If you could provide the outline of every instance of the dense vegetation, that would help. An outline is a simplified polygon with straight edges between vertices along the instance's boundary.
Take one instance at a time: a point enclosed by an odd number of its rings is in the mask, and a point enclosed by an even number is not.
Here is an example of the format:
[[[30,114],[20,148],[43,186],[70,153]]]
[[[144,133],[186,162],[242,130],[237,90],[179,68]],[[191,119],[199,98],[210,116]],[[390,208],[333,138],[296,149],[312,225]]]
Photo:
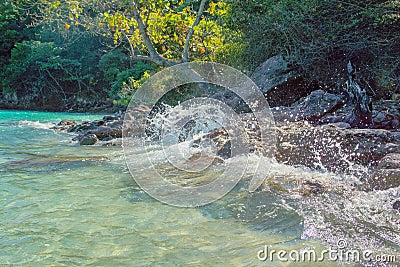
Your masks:
[[[154,72],[163,67],[191,60],[205,60],[225,63],[249,73],[269,57],[281,53],[294,69],[310,82],[317,82],[322,86],[333,90],[339,88],[346,76],[345,66],[350,59],[356,67],[361,84],[369,90],[369,94],[376,98],[390,98],[399,93],[400,55],[400,0],[377,1],[367,0],[276,0],[228,0],[218,1],[182,0],[132,1],[116,0],[108,1],[86,0],[81,1],[69,0],[60,1],[30,0],[0,0],[0,57],[1,99],[27,108],[62,109],[71,101],[111,99],[118,103],[125,103],[133,91]]]
[[[271,56],[282,53],[292,66],[310,80],[316,80],[326,86],[336,86],[346,75],[346,64],[350,59],[358,69],[360,81],[376,98],[389,97],[399,90],[400,58],[400,1],[396,0],[344,0],[300,0],[296,1],[288,0],[269,1],[263,0],[234,0],[231,7],[230,26],[242,32],[243,40],[247,40],[242,57],[248,69],[252,69]]]

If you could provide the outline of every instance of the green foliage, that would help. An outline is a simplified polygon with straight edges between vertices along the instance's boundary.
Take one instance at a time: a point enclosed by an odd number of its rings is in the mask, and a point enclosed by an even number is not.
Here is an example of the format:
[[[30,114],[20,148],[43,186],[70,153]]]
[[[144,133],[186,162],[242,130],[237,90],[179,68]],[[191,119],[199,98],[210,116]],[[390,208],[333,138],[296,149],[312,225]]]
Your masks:
[[[110,97],[120,103],[125,103],[134,91],[158,68],[156,64],[167,66],[155,61],[142,61],[145,56],[149,56],[151,52],[138,26],[138,19],[134,12],[136,7],[145,25],[147,35],[157,54],[163,58],[177,62],[181,60],[187,36],[197,16],[201,0],[140,0],[134,1],[116,0],[104,1],[82,0],[49,1],[45,0],[12,0],[0,2],[0,74],[1,84],[0,93],[26,97],[39,104],[49,98],[62,102],[72,97],[95,98]],[[357,76],[364,87],[374,89],[379,97],[387,97],[400,90],[400,0],[352,0],[346,1],[328,0],[208,0],[202,18],[195,28],[189,47],[189,60],[204,61],[216,61],[227,64],[249,73],[271,56],[282,53],[290,65],[310,81],[317,81],[330,88],[336,87],[347,77],[345,66],[350,59],[357,68]],[[195,90],[185,88],[170,95],[171,101],[178,101],[183,93],[193,94]]]
[[[334,86],[341,82],[341,78],[346,77],[345,64],[350,60],[358,67],[358,75],[365,87],[375,87],[378,91],[376,95],[380,97],[399,88],[400,60],[400,1],[387,0],[383,1],[361,0],[340,1],[336,0],[280,0],[276,1],[268,0],[233,0],[229,13],[229,28],[242,32],[242,41],[245,45],[243,60],[248,69],[253,69],[271,56],[281,53],[285,55],[287,60],[300,72],[310,80],[316,80],[328,86]]]
[[[140,60],[131,63],[128,56],[124,54],[121,50],[114,50],[107,53],[102,56],[99,62],[99,68],[102,72],[104,81],[108,83],[110,87],[109,96],[114,99],[127,98],[136,89],[148,78],[149,72],[155,68],[151,65],[146,63]]]
[[[94,76],[83,73],[82,63],[80,60],[65,56],[64,50],[53,42],[28,41],[16,44],[12,51],[9,63],[5,68],[5,76],[2,81],[3,95],[16,95],[20,98],[22,98],[31,103],[25,103],[22,105],[33,106],[41,106],[45,105],[50,106],[56,106],[65,102],[69,98],[78,95],[83,96],[87,96],[93,93],[88,83]],[[52,103],[48,103],[50,98]],[[97,96],[100,94],[93,94]]]
[[[170,59],[180,59],[189,29],[195,20],[198,8],[197,1],[187,1],[183,0],[169,1],[157,0],[159,1],[139,1],[140,12],[144,18],[150,38],[158,52],[163,56]],[[221,37],[221,28],[212,17],[218,15],[221,9],[222,3],[215,3],[211,2],[206,10],[204,18],[196,28],[195,34],[191,42],[190,52],[193,59],[202,60],[213,60],[216,51],[222,42]],[[137,23],[132,12],[132,6],[124,6],[123,13],[119,10],[112,12],[103,12],[104,23],[98,24],[109,29],[109,31],[103,35],[112,35],[115,45],[127,38],[134,48],[141,52],[146,52],[147,48],[139,31]]]
[[[42,21],[52,21],[57,29],[67,35],[71,32],[83,30],[87,30],[106,39],[111,40],[115,46],[125,47],[132,55],[145,55],[149,52],[138,26],[138,21],[134,14],[134,8],[138,9],[152,43],[159,54],[164,57],[172,60],[180,60],[188,33],[196,18],[200,0],[172,0],[168,1],[162,0],[153,1],[145,0],[130,1],[116,0],[103,2],[87,0],[80,1],[69,0],[53,2],[40,1],[42,8]],[[202,19],[195,29],[189,48],[191,59],[196,60],[214,60],[216,54],[222,43],[223,28],[217,22],[217,18],[226,13],[226,3],[222,1],[208,1]]]
[[[120,50],[113,50],[108,53],[104,54],[101,58],[98,65],[99,65],[99,69],[103,72],[104,78],[106,82],[110,83],[115,81],[119,73],[129,67],[129,60],[127,56]]]
[[[111,84],[111,88],[109,94],[110,97],[114,99],[125,98],[127,97],[127,93],[123,92],[123,89],[125,89],[133,74],[133,70],[131,69],[127,69],[129,70],[125,70],[118,73],[116,78]]]
[[[138,10],[146,28],[146,32],[154,49],[162,58],[177,62],[182,59],[186,39],[197,16],[200,0],[189,1],[185,0],[157,1],[140,0],[131,2],[122,0],[100,1],[85,0],[79,1],[74,0],[58,1],[11,0],[10,2],[3,2],[1,8],[0,23],[4,40],[0,49],[7,50],[9,54],[4,61],[4,74],[1,83],[4,94],[30,98],[34,103],[51,95],[64,102],[70,97],[99,98],[110,97],[119,101],[125,101],[149,76],[156,67],[153,63],[142,61],[143,56],[152,55],[143,33],[139,32],[138,18],[134,10]],[[223,45],[223,28],[218,19],[226,14],[226,4],[222,1],[207,1],[202,18],[194,29],[189,48],[189,55],[192,60],[214,60]],[[28,36],[20,34],[27,29],[34,34]],[[7,32],[8,29],[14,30],[16,22],[19,28],[14,31]]]
[[[116,80],[112,82],[110,91],[109,96],[114,99],[124,99],[128,100],[132,95],[150,76],[150,72],[153,68],[153,67],[143,63],[139,61],[134,67],[133,69],[124,70],[118,74]]]
[[[32,30],[25,28],[24,24],[28,22],[21,14],[18,4],[13,1],[1,1],[0,4],[0,79],[3,80],[4,78],[5,67],[8,63],[11,56],[11,51],[15,44],[23,40],[24,39],[29,38],[32,34]],[[2,90],[0,88],[0,95]]]

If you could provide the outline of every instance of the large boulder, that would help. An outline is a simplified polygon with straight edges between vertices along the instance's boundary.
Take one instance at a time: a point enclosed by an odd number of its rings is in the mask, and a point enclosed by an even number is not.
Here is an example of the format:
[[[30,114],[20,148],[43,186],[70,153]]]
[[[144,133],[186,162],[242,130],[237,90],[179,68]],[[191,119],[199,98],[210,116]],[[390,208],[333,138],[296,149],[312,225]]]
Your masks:
[[[265,96],[271,106],[288,106],[290,105],[302,97],[307,96],[307,94],[311,92],[314,86],[305,81],[297,72],[290,68],[288,62],[284,60],[283,56],[280,54],[269,59],[257,68],[255,70],[250,77],[258,86]]]
[[[321,120],[324,116],[332,113],[341,108],[344,104],[343,99],[341,96],[329,93],[322,90],[315,90],[309,95],[299,100],[298,103],[290,107],[276,107],[271,109],[275,119],[278,123],[283,122],[293,122],[305,120],[315,122]]]

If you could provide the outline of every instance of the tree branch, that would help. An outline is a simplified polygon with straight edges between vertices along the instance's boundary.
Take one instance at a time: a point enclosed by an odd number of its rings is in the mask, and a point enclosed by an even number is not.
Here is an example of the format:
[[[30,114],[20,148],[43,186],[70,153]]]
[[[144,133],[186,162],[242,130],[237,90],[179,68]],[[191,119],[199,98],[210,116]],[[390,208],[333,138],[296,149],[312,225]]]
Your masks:
[[[194,27],[196,27],[200,22],[204,9],[206,1],[207,0],[201,0],[200,6],[195,20],[190,29],[187,35],[183,53],[182,60],[183,62],[187,62],[189,58],[188,52],[190,43],[190,41],[194,33]]]
[[[161,56],[156,50],[147,32],[147,30],[142,18],[138,9],[138,6],[135,0],[133,2],[133,14],[138,24],[138,26],[139,32],[147,49],[148,49],[149,54],[149,58],[148,56],[147,59],[152,61],[157,64],[163,66],[170,66],[180,63],[177,61],[170,60]]]

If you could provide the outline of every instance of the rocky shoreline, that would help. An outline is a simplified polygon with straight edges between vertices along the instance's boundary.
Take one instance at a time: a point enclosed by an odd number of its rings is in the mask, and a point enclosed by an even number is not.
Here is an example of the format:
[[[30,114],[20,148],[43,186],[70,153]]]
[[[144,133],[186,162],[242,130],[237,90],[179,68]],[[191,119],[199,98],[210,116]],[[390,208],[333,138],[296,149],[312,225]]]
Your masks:
[[[349,124],[344,121],[348,116],[349,107],[345,106],[333,113],[321,114],[325,110],[337,104],[332,100],[334,96],[319,90],[313,92],[308,96],[290,107],[278,107],[272,109],[276,125],[276,141],[275,158],[280,163],[297,166],[305,166],[315,169],[337,173],[353,174],[359,177],[363,184],[360,189],[367,190],[383,190],[400,185],[400,129],[392,129],[399,117],[400,104],[393,101],[382,102],[374,111],[374,119],[376,123],[374,127],[362,129],[351,128]],[[62,121],[52,129],[63,131],[75,134],[73,139],[81,145],[122,146],[122,134],[124,115],[123,113],[111,116],[106,116],[102,119],[78,124],[72,121]],[[226,152],[230,145],[230,141],[223,129],[217,129],[210,132],[207,137],[211,138],[218,146],[218,155],[225,159],[230,156]],[[248,131],[252,145],[257,146],[257,134]],[[138,111],[145,113],[149,110],[143,109]],[[360,168],[369,169],[365,172],[360,170]]]
[[[346,94],[329,92],[309,87],[305,90],[303,84],[297,84],[299,78],[288,67],[281,57],[277,56],[269,60],[262,65],[253,73],[252,78],[258,86],[268,101],[276,105],[271,109],[276,125],[275,132],[276,142],[272,156],[280,163],[295,166],[305,166],[309,168],[339,174],[353,175],[361,182],[354,188],[365,191],[378,190],[384,190],[400,186],[400,100],[385,100],[370,102],[371,106],[365,108],[369,110],[369,114],[363,118],[364,114],[360,114],[360,104],[349,96],[350,92]],[[124,114],[121,113],[113,116],[106,116],[101,120],[86,122],[78,125],[71,121],[62,121],[53,129],[70,132],[76,136],[72,139],[82,145],[121,146],[124,120]],[[230,157],[230,142],[228,134],[224,129],[220,128],[211,131],[203,137],[213,141],[216,145],[219,162]],[[258,126],[254,125],[250,113],[241,113],[242,119],[245,124],[249,142],[250,152],[260,150],[260,135]],[[246,109],[234,94],[216,94],[211,96],[242,112]],[[324,192],[323,185],[312,181],[305,181],[304,186],[308,188],[308,192]],[[148,107],[140,107],[135,113],[132,122],[149,112]],[[369,99],[353,80],[353,85],[360,89],[367,102]],[[194,143],[202,141],[196,139]]]

